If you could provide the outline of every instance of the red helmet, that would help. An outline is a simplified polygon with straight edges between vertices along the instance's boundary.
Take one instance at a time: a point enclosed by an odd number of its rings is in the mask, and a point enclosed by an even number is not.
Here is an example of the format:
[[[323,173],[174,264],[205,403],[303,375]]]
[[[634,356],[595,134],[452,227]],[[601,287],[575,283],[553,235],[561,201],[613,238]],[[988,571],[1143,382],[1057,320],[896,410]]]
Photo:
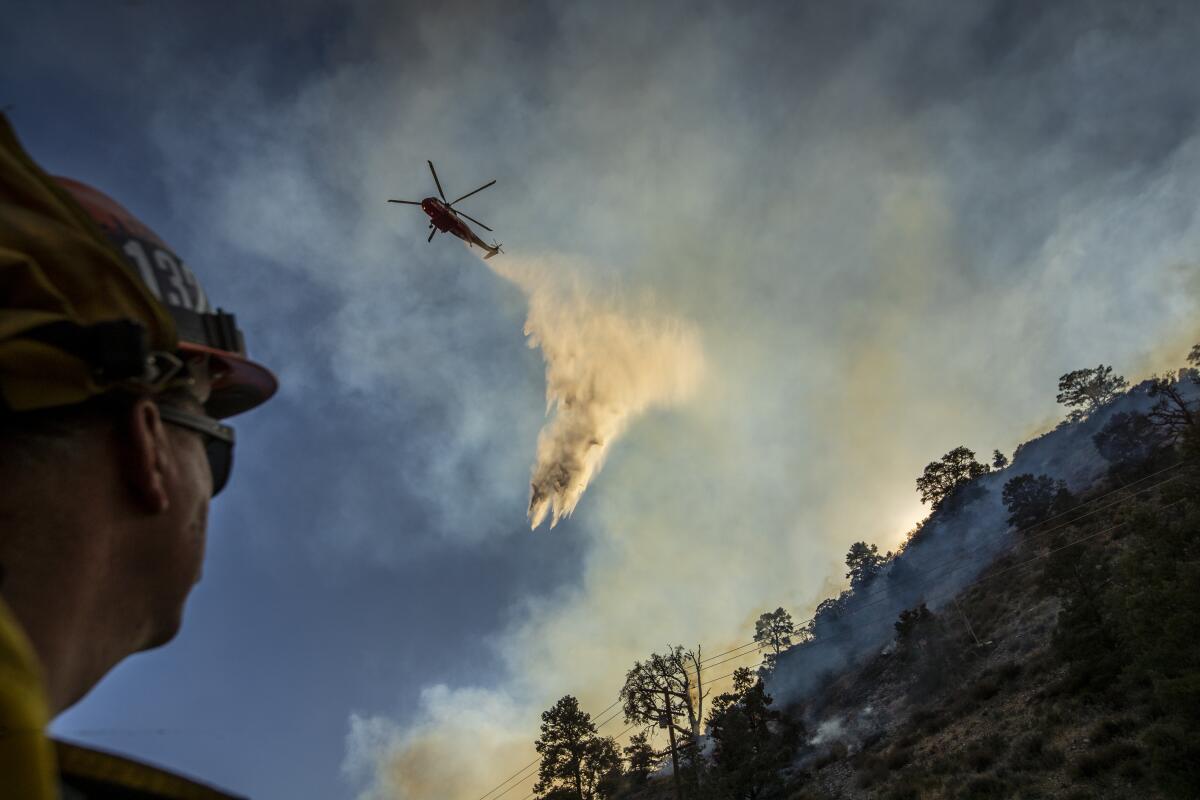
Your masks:
[[[195,276],[175,253],[148,227],[110,197],[90,186],[68,178],[54,177],[99,225],[142,281],[169,311],[176,324],[180,350],[184,355],[207,356],[214,376],[210,398],[206,404],[206,412],[216,418],[228,417],[262,404],[276,392],[278,383],[271,371],[248,358],[241,331],[237,328],[234,315],[213,308]]]

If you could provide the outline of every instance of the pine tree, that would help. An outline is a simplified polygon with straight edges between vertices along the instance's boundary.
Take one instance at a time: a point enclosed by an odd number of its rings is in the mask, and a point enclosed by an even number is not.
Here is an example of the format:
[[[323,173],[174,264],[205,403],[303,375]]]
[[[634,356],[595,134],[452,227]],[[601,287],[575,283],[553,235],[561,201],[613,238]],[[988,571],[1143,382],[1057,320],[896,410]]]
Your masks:
[[[852,544],[845,558],[845,563],[848,569],[845,577],[850,579],[852,588],[858,589],[867,585],[879,574],[886,557],[879,555],[877,545],[863,542],[857,542]]]
[[[762,648],[770,648],[770,652],[765,654],[764,659],[767,668],[772,668],[780,653],[785,649],[793,644],[794,638],[797,634],[797,629],[790,614],[780,606],[775,611],[762,614],[756,621],[754,639]]]
[[[659,755],[649,744],[647,734],[643,731],[631,736],[628,745],[623,748],[628,768],[627,774],[635,784],[639,784],[647,780]]]
[[[541,736],[535,743],[535,748],[540,755],[539,780],[533,791],[541,797],[569,797],[575,800],[599,800],[610,795],[611,784],[620,773],[620,758],[616,744],[612,739],[598,736],[589,714],[581,710],[575,697],[568,695],[560,699],[553,707],[542,714]]]
[[[1083,419],[1110,402],[1128,388],[1128,383],[1123,376],[1113,376],[1113,367],[1100,364],[1096,368],[1075,370],[1061,376],[1058,383],[1059,392],[1056,397],[1056,401],[1072,409],[1068,416],[1069,421],[1075,422]]]
[[[713,712],[709,718],[709,729],[714,743],[712,775],[720,796],[751,800],[773,796],[783,785],[781,770],[788,764],[793,747],[780,713],[771,708],[773,701],[760,680],[756,680],[749,669],[743,668],[735,672],[733,691],[718,696],[713,705]]]

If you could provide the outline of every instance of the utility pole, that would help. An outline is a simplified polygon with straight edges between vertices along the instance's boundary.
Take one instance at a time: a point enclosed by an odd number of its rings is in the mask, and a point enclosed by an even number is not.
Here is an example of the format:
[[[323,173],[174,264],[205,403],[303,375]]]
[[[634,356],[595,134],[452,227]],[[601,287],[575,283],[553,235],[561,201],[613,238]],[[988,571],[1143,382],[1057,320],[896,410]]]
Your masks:
[[[676,793],[676,800],[683,800],[681,780],[674,727],[671,712],[671,698],[668,690],[664,688],[663,692],[664,698],[664,721],[668,730],[673,770],[673,777]]]
[[[697,787],[702,783],[702,774],[700,749],[701,745],[700,736],[700,730],[703,723],[703,707],[704,693],[702,679],[702,650],[701,645],[697,644],[696,652],[693,658],[696,672],[697,709],[695,719],[693,723],[693,736],[692,741],[694,770]]]
[[[977,646],[982,646],[982,644],[975,633],[967,617],[960,607],[957,596],[956,595],[953,599],[954,606],[960,615],[968,631],[974,640]]]

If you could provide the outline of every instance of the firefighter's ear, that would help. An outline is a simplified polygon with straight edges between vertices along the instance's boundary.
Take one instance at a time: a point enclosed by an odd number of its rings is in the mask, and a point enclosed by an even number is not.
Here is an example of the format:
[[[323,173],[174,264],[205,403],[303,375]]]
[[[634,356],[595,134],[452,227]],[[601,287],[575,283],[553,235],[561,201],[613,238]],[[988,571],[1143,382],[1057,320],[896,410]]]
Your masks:
[[[148,398],[138,398],[130,408],[120,428],[121,438],[122,473],[135,500],[147,513],[156,514],[165,511],[169,505],[169,495],[167,489],[167,477],[170,465],[170,442],[156,404]]]

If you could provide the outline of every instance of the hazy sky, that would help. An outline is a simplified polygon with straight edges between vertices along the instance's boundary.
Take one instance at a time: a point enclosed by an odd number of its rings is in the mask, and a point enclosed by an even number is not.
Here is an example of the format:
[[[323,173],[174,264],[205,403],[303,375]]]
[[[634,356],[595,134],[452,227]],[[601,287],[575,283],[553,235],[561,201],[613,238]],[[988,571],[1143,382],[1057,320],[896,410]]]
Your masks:
[[[1042,2],[536,3],[243,3],[17,3],[0,31],[0,102],[41,164],[109,191],[158,231],[193,266],[215,303],[237,313],[253,354],[280,374],[280,397],[241,419],[234,480],[214,506],[205,578],[192,597],[183,634],[166,649],[131,659],[54,726],[61,734],[154,760],[255,797],[475,798],[531,759],[539,712],[570,691],[594,712],[610,704],[631,661],[677,642],[715,649],[749,639],[756,614],[783,604],[802,617],[840,580],[845,549],[860,538],[892,548],[922,514],[912,483],[924,465],[956,445],[1005,451],[1057,420],[1056,377],[1104,361],[1133,379],[1179,362],[1199,336],[1199,10],[1191,3]],[[591,387],[596,420],[621,415],[598,474],[566,522],[529,532],[529,481],[547,408],[545,352],[558,355],[551,386]],[[445,235],[427,245],[421,212],[384,200],[431,195],[430,158],[452,198],[496,177],[498,183],[463,206],[495,230],[507,253],[486,263]],[[545,348],[527,346],[526,322]]]

